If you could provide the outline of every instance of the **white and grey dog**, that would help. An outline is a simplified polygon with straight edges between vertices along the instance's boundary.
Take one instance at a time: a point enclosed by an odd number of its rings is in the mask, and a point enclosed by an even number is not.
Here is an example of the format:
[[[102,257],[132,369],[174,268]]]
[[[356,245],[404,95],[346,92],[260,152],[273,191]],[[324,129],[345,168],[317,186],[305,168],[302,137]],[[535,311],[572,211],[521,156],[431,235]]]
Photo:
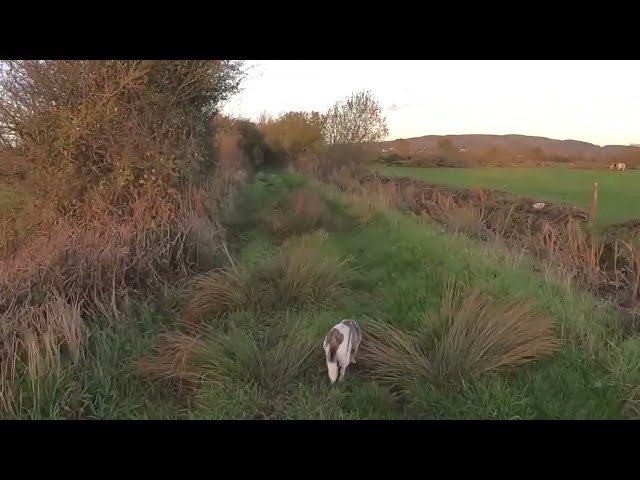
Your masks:
[[[360,329],[355,320],[345,319],[333,327],[326,336],[323,344],[326,356],[326,361],[329,377],[332,383],[343,380],[346,370],[350,363],[356,363],[356,355],[362,339],[362,335]]]

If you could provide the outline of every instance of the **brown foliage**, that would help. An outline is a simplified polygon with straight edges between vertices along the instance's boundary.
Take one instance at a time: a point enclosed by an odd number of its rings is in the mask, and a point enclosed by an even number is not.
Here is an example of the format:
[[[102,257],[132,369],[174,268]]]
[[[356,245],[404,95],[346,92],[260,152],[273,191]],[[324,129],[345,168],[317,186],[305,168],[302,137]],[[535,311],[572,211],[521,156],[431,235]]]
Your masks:
[[[312,155],[318,153],[323,143],[322,118],[317,112],[288,112],[276,118],[263,117],[260,122],[259,127],[267,143],[275,155],[279,155],[284,161],[292,161],[303,155]]]
[[[194,211],[202,207],[197,196],[181,201],[169,198],[162,202],[152,195],[137,197],[126,216],[112,209],[100,199],[94,199],[82,219],[61,218],[49,229],[35,233],[20,249],[0,263],[0,311],[6,309],[14,299],[29,298],[33,301],[53,290],[79,296],[91,302],[108,296],[112,290],[141,289],[145,290],[155,287],[165,279],[189,272],[198,265],[199,258],[192,238],[208,226],[201,223],[196,226]]]
[[[213,356],[212,346],[202,335],[198,335],[195,331],[191,332],[175,331],[161,336],[158,350],[153,357],[142,361],[137,366],[140,373],[164,380],[176,383],[179,388],[194,389],[207,378],[208,368],[197,360],[201,358],[206,358],[207,354]]]
[[[246,272],[235,267],[226,269],[214,270],[195,279],[192,283],[193,294],[181,317],[181,321],[188,324],[193,323],[204,317],[217,318],[248,305],[253,300],[250,296],[250,277]]]
[[[20,157],[29,177],[46,203],[41,203],[43,208],[51,206],[68,211],[81,202],[88,192],[98,192],[114,206],[128,203],[132,190],[166,190],[197,174],[211,162],[208,150],[206,120],[217,111],[221,103],[236,91],[242,76],[239,64],[226,61],[11,61],[6,64],[0,77],[0,136],[5,143],[11,143]]]
[[[13,175],[16,166],[27,167],[26,182],[21,182],[20,213],[5,220],[0,258],[0,400],[5,411],[17,405],[8,384],[28,379],[36,389],[44,372],[58,370],[63,361],[74,365],[82,360],[85,332],[83,316],[122,319],[130,306],[129,299],[139,295],[156,299],[171,283],[224,264],[227,255],[220,220],[221,212],[230,208],[238,186],[247,180],[262,153],[251,145],[251,131],[233,121],[226,130],[222,122],[210,121],[222,102],[237,90],[242,74],[239,63],[223,61],[11,61],[0,76],[0,139],[5,144],[2,150],[3,167]]]
[[[49,229],[35,231],[20,247],[0,261],[0,362],[1,369],[0,399],[6,403],[0,407],[6,410],[16,407],[9,386],[12,381],[26,378],[37,383],[44,371],[56,371],[62,363],[62,358],[70,358],[73,366],[81,361],[84,342],[84,321],[85,317],[118,320],[127,317],[129,298],[139,296],[155,299],[166,290],[167,286],[204,269],[219,267],[224,261],[224,231],[217,223],[218,212],[217,197],[204,189],[191,188],[186,192],[161,199],[149,193],[138,195],[126,211],[115,210],[98,196],[87,201],[82,217],[62,217]],[[211,188],[215,188],[221,180],[213,180]]]
[[[140,295],[156,298],[169,284],[198,272],[221,266],[225,262],[224,230],[218,223],[220,212],[229,202],[225,196],[232,196],[243,179],[235,179],[230,167],[225,175],[214,176],[209,184],[172,191],[162,197],[151,191],[136,192],[129,206],[115,209],[101,196],[93,194],[86,197],[84,208],[76,214],[59,217],[52,225],[23,232],[18,243],[0,258],[0,315],[2,319],[0,342],[11,360],[0,358],[6,381],[0,394],[6,403],[2,408],[9,409],[14,405],[8,385],[9,380],[22,377],[20,372],[26,372],[28,378],[34,379],[39,368],[58,368],[62,354],[68,351],[75,364],[82,358],[83,316],[119,318],[127,311],[130,297]]]

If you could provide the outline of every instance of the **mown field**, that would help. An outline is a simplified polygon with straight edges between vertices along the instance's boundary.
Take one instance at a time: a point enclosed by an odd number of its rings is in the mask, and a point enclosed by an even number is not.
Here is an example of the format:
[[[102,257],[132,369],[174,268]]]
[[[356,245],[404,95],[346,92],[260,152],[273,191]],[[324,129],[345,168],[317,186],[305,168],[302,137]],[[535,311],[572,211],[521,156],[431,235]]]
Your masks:
[[[534,265],[532,261],[457,234],[448,234],[416,217],[371,207],[369,203],[337,194],[294,175],[262,174],[242,191],[232,215],[227,220],[235,239],[230,251],[236,266],[210,273],[195,284],[192,299],[184,311],[192,311],[196,329],[178,329],[176,318],[140,304],[133,308],[128,321],[117,323],[89,319],[90,333],[86,356],[80,366],[65,363],[36,382],[21,384],[19,406],[10,416],[25,418],[398,419],[616,419],[639,415],[635,388],[640,384],[640,338],[622,335],[616,325],[617,313],[604,303],[561,282]],[[360,361],[348,369],[345,384],[331,388],[325,369],[322,340],[328,329],[345,317],[359,320],[365,337]],[[478,321],[491,322],[498,318],[497,328],[478,328]]]
[[[474,169],[458,168],[413,168],[384,166],[379,168],[379,172],[392,176],[403,176],[452,187],[493,189],[542,200],[565,203],[588,210],[591,205],[593,183],[598,181],[598,212],[596,222],[601,225],[621,222],[640,217],[640,171],[613,172],[608,170],[584,170],[557,168],[478,168]]]

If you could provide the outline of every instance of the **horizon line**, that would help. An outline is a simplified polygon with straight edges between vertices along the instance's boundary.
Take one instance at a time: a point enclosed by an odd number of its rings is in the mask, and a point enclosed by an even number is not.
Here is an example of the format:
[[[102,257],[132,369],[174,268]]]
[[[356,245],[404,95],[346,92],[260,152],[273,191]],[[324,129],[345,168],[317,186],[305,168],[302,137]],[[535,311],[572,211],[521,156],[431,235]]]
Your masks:
[[[407,137],[400,136],[379,141],[376,143],[390,142],[398,140],[409,140],[427,137],[444,137],[467,136],[485,136],[502,137],[513,136],[535,138],[566,142],[577,142],[584,143],[602,148],[610,146],[640,148],[640,142],[636,143],[632,142],[625,144],[618,143],[618,144],[613,143],[601,144],[573,138],[568,138],[564,139],[538,135],[515,133],[502,134],[488,133],[452,133],[450,134],[429,134]]]

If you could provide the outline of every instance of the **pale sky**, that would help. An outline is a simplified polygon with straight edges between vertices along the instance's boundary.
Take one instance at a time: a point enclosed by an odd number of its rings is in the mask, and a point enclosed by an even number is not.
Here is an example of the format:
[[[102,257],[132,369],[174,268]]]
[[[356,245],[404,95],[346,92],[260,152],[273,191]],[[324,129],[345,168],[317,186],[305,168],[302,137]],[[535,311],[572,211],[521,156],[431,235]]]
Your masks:
[[[410,60],[368,61],[288,60],[268,61],[247,61],[251,68],[243,91],[225,107],[227,113],[254,119],[263,111],[276,114],[292,111],[324,111],[335,102],[361,89],[369,89],[377,96],[384,108],[391,139],[426,135],[463,134],[518,134],[587,141],[598,145],[640,143],[640,60],[617,61],[538,61],[528,60],[508,61]]]

